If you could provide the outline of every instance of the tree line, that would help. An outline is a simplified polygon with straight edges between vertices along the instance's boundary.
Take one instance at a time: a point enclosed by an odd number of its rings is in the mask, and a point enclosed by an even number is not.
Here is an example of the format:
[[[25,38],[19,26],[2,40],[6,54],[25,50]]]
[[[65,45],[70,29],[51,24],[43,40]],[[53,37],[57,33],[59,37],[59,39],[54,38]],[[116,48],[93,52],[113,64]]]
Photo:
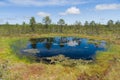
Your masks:
[[[94,21],[90,21],[92,22],[85,21],[85,22],[83,25],[80,21],[76,21],[75,24],[69,25],[65,23],[64,19],[59,19],[57,23],[58,24],[51,24],[52,21],[49,16],[47,16],[43,18],[42,23],[37,23],[34,17],[31,17],[30,22],[29,20],[29,24],[26,24],[24,21],[22,25],[18,24],[12,25],[7,22],[8,23],[0,25],[0,35],[11,35],[26,34],[31,34],[35,33],[33,34],[37,33],[35,34],[48,33],[75,33],[79,34],[94,35],[114,35],[118,37],[119,37],[120,31],[120,21],[113,22],[115,21],[111,20],[110,20],[106,23],[108,24],[103,24],[97,23]]]

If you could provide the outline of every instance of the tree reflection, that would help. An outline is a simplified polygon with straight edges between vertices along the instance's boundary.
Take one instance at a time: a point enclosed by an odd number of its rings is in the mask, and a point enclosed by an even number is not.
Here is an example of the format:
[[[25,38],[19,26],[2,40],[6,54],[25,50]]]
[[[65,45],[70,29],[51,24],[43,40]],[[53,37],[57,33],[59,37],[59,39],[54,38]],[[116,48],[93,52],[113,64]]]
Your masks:
[[[49,51],[52,46],[52,44],[54,40],[54,38],[46,38],[45,48],[46,47]]]
[[[65,43],[67,43],[67,38],[65,37],[61,37],[59,43],[60,41],[59,45],[61,48],[65,46]]]
[[[30,39],[30,40],[32,48],[36,48],[37,43],[40,42],[45,42],[45,47],[48,49],[50,49],[54,40],[53,38],[43,38],[35,39],[34,38]]]
[[[31,44],[32,48],[36,48],[37,42],[38,42],[37,39],[30,39]]]

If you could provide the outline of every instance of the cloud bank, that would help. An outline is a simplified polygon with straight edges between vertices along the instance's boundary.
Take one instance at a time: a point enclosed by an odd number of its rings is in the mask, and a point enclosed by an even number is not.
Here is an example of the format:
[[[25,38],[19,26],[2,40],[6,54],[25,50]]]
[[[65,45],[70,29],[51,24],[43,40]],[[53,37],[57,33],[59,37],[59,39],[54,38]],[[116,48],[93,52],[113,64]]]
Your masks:
[[[95,9],[98,10],[113,10],[120,9],[120,4],[99,4],[97,5],[96,5]]]
[[[60,15],[64,15],[73,14],[77,15],[80,14],[80,9],[76,7],[74,7],[74,6],[69,8],[64,12],[59,13]]]
[[[8,2],[12,4],[19,5],[24,6],[22,5],[27,6],[46,6],[59,5],[73,5],[84,4],[88,2],[84,0],[75,0],[77,1],[71,0],[7,0]]]

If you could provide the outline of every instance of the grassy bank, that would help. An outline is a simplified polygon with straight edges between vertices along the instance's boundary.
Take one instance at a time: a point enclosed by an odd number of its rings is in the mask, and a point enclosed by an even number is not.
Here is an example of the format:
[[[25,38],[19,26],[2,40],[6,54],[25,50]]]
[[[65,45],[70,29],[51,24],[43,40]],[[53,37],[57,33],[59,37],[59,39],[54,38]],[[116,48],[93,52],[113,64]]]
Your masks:
[[[0,39],[0,77],[1,78],[4,80],[118,80],[120,77],[119,78],[120,72],[120,67],[119,69],[120,63],[120,47],[119,40],[117,40],[114,38],[110,39],[112,38],[109,36],[105,37],[97,36],[90,36],[75,34],[46,34],[36,35],[38,34],[31,35],[27,34],[29,35],[20,35],[17,37],[10,36],[2,37]],[[90,64],[84,63],[86,64],[79,64],[73,67],[69,66],[64,66],[60,64],[53,64],[55,65],[40,63],[34,63],[28,62],[30,61],[25,58],[20,58],[11,50],[11,46],[10,45],[17,40],[19,40],[24,39],[25,41],[29,39],[29,38],[44,37],[48,37],[61,36],[73,36],[87,38],[101,40],[105,40],[109,42],[110,42],[111,46],[106,52],[100,52],[97,54],[95,62]],[[23,47],[25,44],[18,43],[21,44]]]

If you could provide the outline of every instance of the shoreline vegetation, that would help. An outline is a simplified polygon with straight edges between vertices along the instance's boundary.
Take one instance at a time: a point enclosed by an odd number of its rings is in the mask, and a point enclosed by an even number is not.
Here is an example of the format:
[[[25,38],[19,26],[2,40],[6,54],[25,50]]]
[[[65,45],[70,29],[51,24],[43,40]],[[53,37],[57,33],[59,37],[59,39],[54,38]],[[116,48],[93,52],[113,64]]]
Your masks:
[[[51,24],[51,20],[48,16],[43,19],[43,23],[36,23],[34,16],[30,19],[30,23],[28,24],[27,25],[24,21],[22,25],[18,24],[12,25],[8,23],[0,25],[0,79],[5,80],[118,80],[120,77],[120,27],[120,21],[114,22],[110,19],[106,25],[95,23],[95,21],[91,21],[90,23],[86,21],[84,25],[81,24],[81,22],[76,22],[75,24],[71,25],[67,25],[63,19],[59,19],[58,24]],[[56,36],[72,36],[76,37],[92,39],[97,40],[104,40],[109,43],[110,46],[107,51],[103,52],[98,52],[96,56],[95,61],[90,62],[84,61],[80,62],[75,60],[67,60],[62,56],[57,56],[57,59],[65,59],[65,62],[61,64],[62,63],[57,62],[56,64],[46,64],[42,62],[38,62],[38,63],[30,61],[30,60],[25,57],[21,57],[23,58],[17,56],[18,51],[16,50],[20,47],[23,47],[27,44],[23,44],[30,38],[51,37],[55,37]],[[17,40],[21,40],[24,42],[19,42],[17,43],[19,47],[11,47],[12,43],[13,45]],[[54,56],[52,60],[56,59]],[[12,50],[15,49],[14,51]]]
[[[112,40],[111,38],[105,38],[94,36],[86,36],[78,34],[45,34],[37,35],[33,34],[36,36],[31,35],[27,35],[27,37],[24,35],[16,37],[12,37],[8,36],[6,37],[4,36],[0,38],[0,43],[1,45],[0,50],[1,48],[0,57],[0,78],[2,78],[4,80],[47,80],[65,80],[86,80],[112,80],[119,79],[119,75],[120,73],[119,69],[120,63],[120,47],[118,43],[120,41],[116,42],[115,43],[115,39]],[[81,63],[75,66],[64,66],[60,64],[59,63],[54,65],[42,63],[37,63],[33,62],[32,64],[30,61],[25,58],[22,59],[17,57],[17,55],[16,55],[11,51],[10,44],[17,40],[18,40],[22,39],[27,40],[32,37],[32,38],[41,37],[53,37],[55,36],[74,36],[78,37],[91,39],[102,40],[110,41],[111,47],[105,52],[98,52],[96,58],[95,62],[90,64],[86,63],[82,64]],[[69,64],[71,62],[66,62],[66,64]]]

